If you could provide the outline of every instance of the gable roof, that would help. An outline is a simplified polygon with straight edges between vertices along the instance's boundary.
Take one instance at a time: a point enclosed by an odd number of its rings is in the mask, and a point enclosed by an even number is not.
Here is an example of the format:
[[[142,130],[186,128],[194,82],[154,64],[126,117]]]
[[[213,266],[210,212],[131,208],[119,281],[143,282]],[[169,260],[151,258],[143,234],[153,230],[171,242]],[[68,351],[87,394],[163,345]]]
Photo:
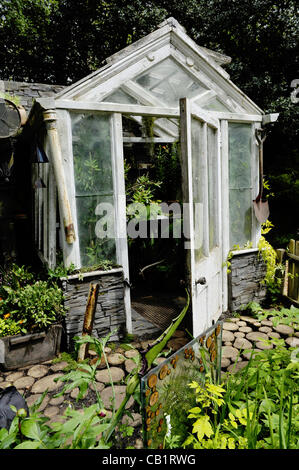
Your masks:
[[[118,102],[115,93],[122,94],[122,99],[146,105],[170,106],[169,95],[167,100],[167,86],[165,82],[168,81],[168,88],[174,89],[174,97],[189,97],[199,105],[206,109],[227,111],[239,113],[263,114],[262,110],[231,81],[228,74],[221,66],[230,63],[231,59],[227,56],[198,45],[187,35],[185,29],[173,18],[168,18],[153,32],[142,38],[106,59],[105,65],[57,94],[55,99],[95,102],[107,101]],[[157,82],[163,85],[160,88],[156,86]],[[174,104],[172,98],[171,106],[179,106]],[[188,96],[188,90],[193,92]]]

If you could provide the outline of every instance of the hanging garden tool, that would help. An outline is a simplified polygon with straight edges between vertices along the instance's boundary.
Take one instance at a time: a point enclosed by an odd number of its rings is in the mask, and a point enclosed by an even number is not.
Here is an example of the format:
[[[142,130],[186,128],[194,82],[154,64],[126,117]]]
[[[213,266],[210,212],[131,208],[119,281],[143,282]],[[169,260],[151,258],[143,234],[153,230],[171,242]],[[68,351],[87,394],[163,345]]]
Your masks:
[[[262,224],[266,222],[269,216],[270,211],[269,210],[269,205],[267,200],[263,200],[263,144],[266,138],[266,134],[264,129],[256,129],[255,135],[259,145],[259,194],[253,202],[255,214],[258,221]]]

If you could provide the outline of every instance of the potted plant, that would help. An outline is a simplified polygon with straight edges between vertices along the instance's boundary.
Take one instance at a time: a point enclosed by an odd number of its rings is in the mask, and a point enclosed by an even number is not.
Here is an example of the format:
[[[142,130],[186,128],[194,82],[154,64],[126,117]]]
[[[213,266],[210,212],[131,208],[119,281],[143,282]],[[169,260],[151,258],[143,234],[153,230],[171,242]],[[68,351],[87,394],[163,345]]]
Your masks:
[[[48,360],[56,356],[60,347],[62,327],[60,323],[65,313],[63,305],[63,293],[56,283],[43,280],[36,280],[34,276],[28,269],[13,264],[10,268],[2,271],[0,282],[0,366],[8,370]]]

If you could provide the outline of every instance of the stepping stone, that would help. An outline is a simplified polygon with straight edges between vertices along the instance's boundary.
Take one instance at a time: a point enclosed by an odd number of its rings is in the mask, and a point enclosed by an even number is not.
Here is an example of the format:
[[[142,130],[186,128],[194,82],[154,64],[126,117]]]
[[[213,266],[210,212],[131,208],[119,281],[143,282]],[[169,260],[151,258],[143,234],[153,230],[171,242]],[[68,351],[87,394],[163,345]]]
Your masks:
[[[252,324],[254,325],[254,326],[258,328],[258,327],[262,326],[260,322],[256,322]]]
[[[50,406],[46,408],[43,413],[45,417],[52,418],[57,415],[58,415],[60,411],[58,407],[56,406]]]
[[[61,362],[54,364],[50,367],[50,370],[54,372],[62,371],[68,366],[68,362],[64,361],[61,361]]]
[[[14,381],[14,386],[18,389],[30,389],[34,383],[34,378],[32,377],[22,377]]]
[[[284,341],[291,347],[298,347],[299,345],[299,338],[295,337],[289,337]]]
[[[252,328],[247,326],[243,326],[239,328],[239,331],[244,333],[248,333],[252,331]]]
[[[118,353],[113,353],[108,356],[108,363],[113,366],[117,366],[122,364],[125,362],[125,358],[122,354]]]
[[[127,359],[125,362],[125,368],[127,373],[131,373],[132,371],[138,367],[136,363],[131,359]]]
[[[165,361],[167,359],[164,357],[159,357],[155,359],[154,363],[155,365],[159,365]]]
[[[272,321],[268,320],[262,320],[261,323],[264,327],[265,326],[272,327],[273,325]]]
[[[252,343],[246,339],[244,338],[237,338],[234,343],[233,346],[238,349],[251,349],[252,347]]]
[[[134,447],[136,449],[143,449],[143,441],[140,439],[136,439]]]
[[[278,326],[274,327],[274,330],[279,333],[286,336],[289,336],[294,334],[294,329],[291,327],[290,326],[281,324],[282,325],[276,325]]]
[[[271,331],[271,332],[268,333],[268,336],[271,338],[279,338],[277,339],[281,338],[280,334],[276,332]]]
[[[110,367],[110,372],[113,383],[118,382],[119,382],[124,378],[125,374],[123,370],[119,368],[115,367]],[[96,373],[96,379],[98,382],[109,383],[110,383],[110,376],[108,370],[109,369],[105,369],[100,371]]]
[[[24,373],[22,372],[13,372],[15,373],[10,373],[10,374],[6,376],[6,380],[7,382],[11,382],[13,383],[20,378],[23,377]]]
[[[262,350],[266,350],[273,349],[273,344],[269,344],[262,341],[258,341],[256,344],[256,347]]]
[[[246,327],[247,323],[246,322],[241,320],[242,321],[238,321],[237,324],[237,325],[241,327],[244,326]]]
[[[224,322],[223,325],[223,330],[232,331],[237,331],[238,329],[238,325],[234,323],[228,322]]]
[[[231,322],[236,323],[240,321],[240,318],[238,317],[232,317],[228,318],[228,321]]]
[[[238,349],[235,348],[231,346],[224,346],[222,349],[222,358],[232,358],[234,361],[238,355],[239,352]]]
[[[4,380],[4,378],[0,376],[0,382],[3,382]]]
[[[252,358],[254,358],[254,356],[260,352],[261,352],[261,350],[256,348],[254,349],[252,349],[252,351],[245,353],[243,351],[242,356],[248,360],[251,358],[251,354],[252,354]]]
[[[116,385],[115,387],[114,385],[115,397],[115,409],[117,410],[120,406],[125,396],[126,392],[126,386],[122,385]],[[112,409],[113,407],[111,401],[111,400],[113,396],[113,391],[111,386],[110,386],[106,388],[101,392],[101,397],[103,401],[104,407],[108,409]],[[133,405],[134,401],[133,397],[130,397],[129,401],[127,403],[125,408],[127,409],[131,407]]]
[[[79,393],[79,387],[77,387],[73,389],[72,390],[70,394],[71,398],[76,399],[78,397]],[[83,398],[86,398],[88,394],[88,390],[87,389],[83,396]]]
[[[135,427],[142,424],[142,416],[138,413],[132,413],[132,419],[130,416],[124,415],[122,419],[122,423],[126,425]]]
[[[240,331],[238,331],[234,333],[234,336],[237,338],[243,338],[245,337],[245,333]]]
[[[87,354],[91,357],[99,356],[98,355],[98,353],[96,351],[89,349]]]
[[[30,407],[36,403],[38,399],[43,395],[41,394],[33,394],[35,395],[30,395],[26,400],[28,407]],[[46,395],[43,400],[39,408],[38,407],[38,411],[43,411],[47,406],[49,402],[49,397],[50,396]]]
[[[148,340],[146,341],[141,341],[141,345],[142,349],[147,349],[149,345],[151,345],[153,342],[153,340]]]
[[[89,384],[90,389],[94,391],[96,390],[97,392],[101,392],[105,387],[104,383],[100,382],[96,382],[95,384],[91,382]]]
[[[294,336],[299,337],[299,331],[298,331],[294,333]]]
[[[29,369],[27,373],[29,377],[30,376],[36,378],[40,378],[44,376],[49,372],[49,368],[47,366],[41,365],[35,365]]]
[[[259,341],[261,339],[265,339],[265,340],[269,339],[268,335],[264,333],[260,332],[251,332],[247,334],[246,333],[246,338],[251,341]]]
[[[49,392],[57,390],[59,387],[63,386],[63,382],[60,381],[54,382],[54,378],[55,379],[64,375],[60,373],[56,373],[56,374],[49,375],[40,379],[36,382],[35,383],[32,388],[32,393],[42,393],[48,389]]]
[[[223,345],[227,346],[231,346],[234,344],[230,341],[228,341],[223,343],[225,344]]]
[[[185,336],[185,332],[182,330],[176,330],[172,336],[172,337],[176,338],[179,337],[183,337]]]
[[[247,322],[247,323],[254,324],[256,321],[257,320],[252,317],[246,316],[240,316],[240,320],[243,320]]]
[[[106,354],[110,354],[112,351],[112,349],[110,347],[106,346],[105,348],[104,346],[104,351]]]
[[[124,354],[125,350],[124,348],[118,347],[117,347],[114,352],[115,353],[117,353]]]
[[[125,354],[126,358],[131,359],[133,357],[135,357],[139,355],[139,353],[136,349],[132,349],[125,352]]]
[[[227,358],[222,358],[221,361],[221,368],[227,368],[231,363],[231,361]]]
[[[269,333],[272,331],[272,328],[268,326],[263,326],[259,327],[258,331],[268,334]]]
[[[64,396],[59,396],[61,397],[52,398],[50,399],[49,404],[55,406],[62,404],[64,401]]]
[[[5,389],[6,388],[13,385],[13,384],[12,382],[8,382],[4,381],[5,382],[1,382],[1,388]]]
[[[222,333],[222,341],[225,342],[230,341],[234,341],[235,337],[234,339],[234,335],[231,331],[225,330],[223,330]]]
[[[101,356],[101,359],[97,366],[97,369],[103,369],[107,367],[107,366],[104,356]],[[94,358],[90,360],[89,364],[92,365],[96,364],[98,360],[98,358],[97,356],[95,357]]]
[[[231,373],[235,373],[241,370],[245,367],[246,367],[249,361],[243,361],[239,362],[235,363],[237,364],[232,364],[229,366],[227,370]]]

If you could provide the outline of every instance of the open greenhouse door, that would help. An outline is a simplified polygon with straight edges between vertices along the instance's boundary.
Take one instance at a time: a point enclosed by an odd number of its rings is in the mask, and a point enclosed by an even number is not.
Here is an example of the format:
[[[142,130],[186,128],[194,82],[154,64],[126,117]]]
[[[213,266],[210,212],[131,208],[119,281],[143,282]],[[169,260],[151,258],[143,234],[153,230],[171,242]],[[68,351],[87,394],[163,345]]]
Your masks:
[[[180,100],[182,176],[184,211],[184,230],[189,288],[191,292],[192,300],[193,335],[197,336],[212,325],[212,320],[217,320],[222,311],[222,271],[221,206],[220,202],[221,186],[219,122],[185,98]]]

